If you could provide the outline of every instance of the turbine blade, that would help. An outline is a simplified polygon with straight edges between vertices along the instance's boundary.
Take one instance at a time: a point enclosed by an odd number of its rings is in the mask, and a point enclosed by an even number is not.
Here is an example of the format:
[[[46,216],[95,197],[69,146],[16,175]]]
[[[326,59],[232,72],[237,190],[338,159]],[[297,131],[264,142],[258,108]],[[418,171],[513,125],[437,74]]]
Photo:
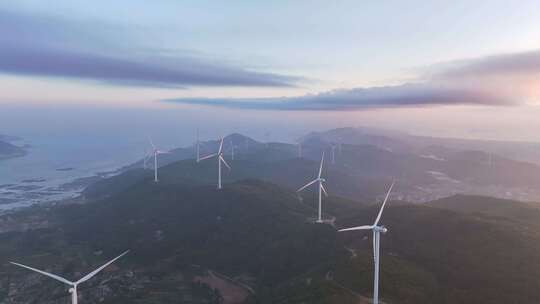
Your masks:
[[[74,283],[62,277],[40,270],[21,264],[13,262],[10,262],[11,264],[36,272],[54,279],[59,281],[68,285],[74,285]]]
[[[223,145],[223,138],[222,136],[219,148],[218,153],[219,155],[222,151]]]
[[[213,153],[213,154],[208,155],[204,157],[201,157],[199,160],[199,161],[207,159],[214,157],[218,155],[217,153]]]
[[[395,183],[395,181],[393,181],[387,193],[380,210],[374,223],[373,226],[376,226],[380,220],[383,212],[383,210],[391,192],[393,187]]]
[[[321,161],[319,170],[318,177],[321,178],[323,166],[324,158],[324,152],[323,150]]]
[[[97,269],[88,274],[76,282],[76,284],[79,284],[84,282],[90,279],[105,268],[120,258],[125,255],[129,252],[129,251],[130,250],[126,251],[117,257],[110,261],[105,264]]]
[[[322,190],[326,197],[327,196],[328,198],[328,194],[323,184],[321,183],[320,185]]]
[[[150,136],[148,138],[150,143],[154,150],[156,149],[156,147],[153,142]]]
[[[343,229],[338,230],[338,232],[354,231],[359,230],[370,230],[374,228],[374,226],[368,225],[363,225],[365,226],[360,226],[354,227]]]
[[[310,186],[318,181],[318,179],[314,180],[310,182],[304,186],[298,189],[297,192],[299,192]]]
[[[231,170],[231,167],[229,165],[222,156],[219,156],[220,161],[222,161],[225,166],[230,170]]]
[[[145,161],[145,162],[149,160],[152,156],[153,158],[153,155],[151,154],[147,154],[149,155],[146,155],[144,159]]]

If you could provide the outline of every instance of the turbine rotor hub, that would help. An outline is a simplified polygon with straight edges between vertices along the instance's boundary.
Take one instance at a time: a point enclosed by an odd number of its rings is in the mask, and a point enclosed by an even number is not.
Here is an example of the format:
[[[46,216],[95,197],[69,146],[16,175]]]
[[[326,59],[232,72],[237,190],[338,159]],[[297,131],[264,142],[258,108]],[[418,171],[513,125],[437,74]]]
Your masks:
[[[374,230],[379,232],[383,233],[383,234],[388,232],[388,229],[386,227],[382,226],[378,226],[374,227]]]

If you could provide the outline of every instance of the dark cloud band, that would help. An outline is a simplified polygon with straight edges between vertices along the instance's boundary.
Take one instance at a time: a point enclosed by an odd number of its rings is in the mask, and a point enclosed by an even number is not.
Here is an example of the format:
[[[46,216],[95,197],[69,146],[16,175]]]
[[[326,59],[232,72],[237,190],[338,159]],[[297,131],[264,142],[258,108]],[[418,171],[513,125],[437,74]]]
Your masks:
[[[267,73],[262,73],[216,65],[205,64],[193,59],[177,58],[173,66],[165,66],[160,62],[140,61],[96,54],[44,48],[39,49],[20,47],[0,47],[0,71],[10,74],[87,79],[108,83],[126,85],[164,87],[201,86],[259,86],[276,87],[293,86],[298,79],[291,77]]]
[[[191,98],[171,99],[166,101],[187,104],[216,106],[237,109],[270,110],[309,110],[313,111],[330,110],[356,110],[374,108],[411,106],[432,105],[458,105],[463,104],[500,105],[512,104],[516,101],[510,99],[493,95],[478,91],[422,84],[405,84],[407,85],[380,87],[337,90],[314,95],[307,95],[296,97],[241,99],[223,99]]]
[[[136,49],[132,50],[111,46],[111,41],[100,41],[95,29],[90,30],[85,26],[71,23],[63,19],[53,19],[40,16],[24,16],[0,10],[0,73],[20,75],[52,77],[61,77],[71,79],[87,79],[104,83],[139,86],[164,87],[204,86],[288,87],[296,85],[301,79],[296,77],[254,71],[239,67],[213,62],[190,56],[162,57]],[[127,57],[126,52],[132,55]]]

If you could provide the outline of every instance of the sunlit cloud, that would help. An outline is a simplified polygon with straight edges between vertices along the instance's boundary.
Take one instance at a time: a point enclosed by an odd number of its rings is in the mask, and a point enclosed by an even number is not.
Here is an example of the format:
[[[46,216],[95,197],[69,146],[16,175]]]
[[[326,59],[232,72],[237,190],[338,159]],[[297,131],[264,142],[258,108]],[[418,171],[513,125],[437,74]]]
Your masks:
[[[436,79],[441,79],[445,80],[452,79],[497,77],[520,76],[536,76],[540,75],[540,50],[533,50],[533,51],[496,55],[473,59],[450,62],[443,68],[433,71],[432,76]]]
[[[493,106],[535,103],[540,96],[540,51],[535,51],[501,55],[450,62],[443,65],[435,65],[419,76],[417,82],[400,85],[332,90],[317,94],[310,94],[302,96],[274,98],[210,99],[206,98],[189,98],[169,99],[168,102],[216,106],[243,109],[276,110],[352,110],[412,106],[443,105],[489,105]]]

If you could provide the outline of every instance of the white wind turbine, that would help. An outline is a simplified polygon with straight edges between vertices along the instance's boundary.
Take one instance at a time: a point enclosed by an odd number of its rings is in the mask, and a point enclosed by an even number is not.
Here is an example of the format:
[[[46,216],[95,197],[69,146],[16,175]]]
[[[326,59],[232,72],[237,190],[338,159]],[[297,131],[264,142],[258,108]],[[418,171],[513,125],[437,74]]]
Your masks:
[[[196,149],[196,158],[197,164],[200,160],[200,143],[199,134],[199,130],[197,127]]]
[[[13,262],[10,263],[23,268],[36,272],[54,279],[70,286],[69,292],[71,295],[72,300],[72,304],[78,304],[78,296],[77,289],[78,285],[89,280],[101,271],[114,262],[129,252],[128,250],[117,257],[98,268],[77,281],[73,282],[59,276],[40,270],[21,264]]]
[[[223,156],[223,138],[221,138],[221,139],[218,152],[216,153],[211,154],[204,157],[200,158],[200,160],[203,160],[215,157],[217,157],[218,161],[218,185],[217,189],[222,189],[221,174],[222,168],[221,170],[221,166],[222,162],[230,171],[232,169],[231,168],[227,162],[225,160]]]
[[[147,170],[145,169],[147,169],[147,162],[149,155],[147,152],[147,150],[145,149],[143,161],[143,169]]]
[[[149,156],[153,155],[154,159],[154,182],[158,183],[158,155],[161,154],[167,154],[171,153],[167,151],[162,151],[158,149],[157,148],[154,144],[151,138],[149,138],[150,143],[152,147],[152,154],[150,155]]]
[[[234,160],[235,156],[235,146],[233,142],[231,140],[231,160],[235,161]]]
[[[318,223],[322,223],[322,193],[324,192],[325,196],[329,196],[323,184],[323,183],[327,181],[325,179],[320,176],[322,176],[322,172],[324,159],[324,152],[323,152],[320,164],[318,175],[316,179],[308,183],[296,191],[300,192],[313,184],[317,183],[318,181],[318,191],[319,189],[318,198],[318,217],[317,221]]]
[[[374,262],[374,285],[373,300],[373,304],[379,304],[378,293],[379,277],[380,237],[380,233],[385,233],[389,230],[386,227],[378,225],[382,215],[385,205],[394,186],[395,182],[393,182],[390,187],[387,193],[380,210],[373,224],[343,229],[340,229],[339,232],[361,230],[373,230],[373,240]]]

